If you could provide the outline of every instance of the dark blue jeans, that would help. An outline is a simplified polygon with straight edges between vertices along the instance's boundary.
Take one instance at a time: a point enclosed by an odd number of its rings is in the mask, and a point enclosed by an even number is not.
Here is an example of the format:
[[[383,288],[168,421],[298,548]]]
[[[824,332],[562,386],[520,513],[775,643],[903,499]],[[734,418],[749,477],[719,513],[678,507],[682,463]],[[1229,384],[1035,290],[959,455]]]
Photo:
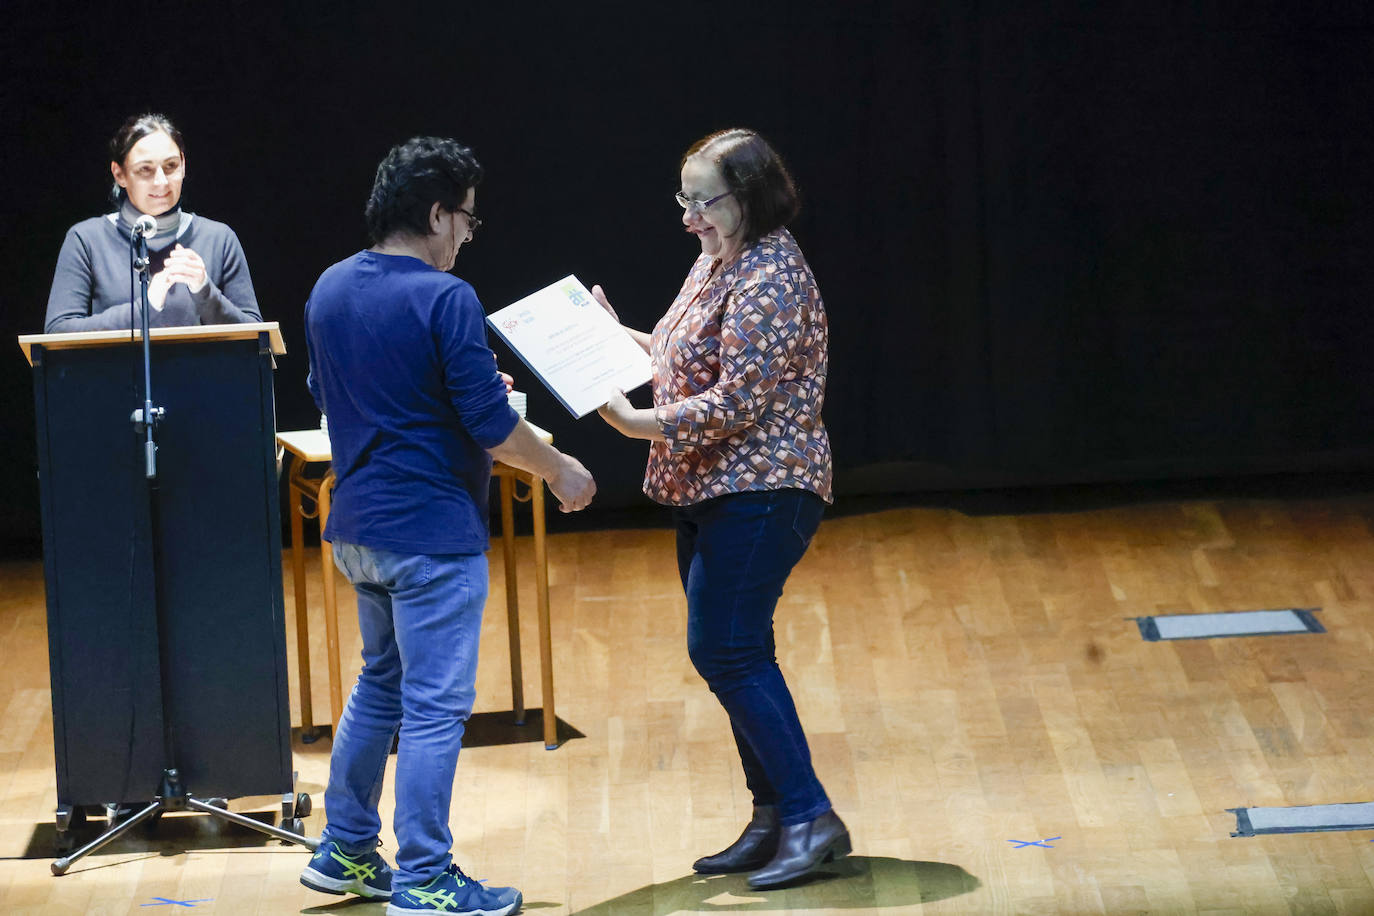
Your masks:
[[[810,752],[792,698],[776,661],[772,616],[788,575],[806,550],[819,525],[825,504],[817,495],[797,488],[732,494],[672,510],[677,532],[678,564],[688,603],[688,649],[691,661],[728,714],[747,781],[756,805],[776,805],[782,825],[804,823],[828,811],[832,807],[814,772]]]

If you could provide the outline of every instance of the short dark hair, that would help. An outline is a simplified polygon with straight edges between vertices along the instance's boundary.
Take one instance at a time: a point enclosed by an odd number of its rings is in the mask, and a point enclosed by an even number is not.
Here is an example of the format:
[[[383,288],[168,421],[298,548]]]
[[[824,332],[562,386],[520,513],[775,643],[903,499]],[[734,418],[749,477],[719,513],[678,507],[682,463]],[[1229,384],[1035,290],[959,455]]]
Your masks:
[[[785,225],[796,216],[800,208],[800,201],[793,179],[780,156],[766,140],[755,131],[742,128],[732,128],[712,133],[694,143],[683,156],[682,165],[695,156],[702,156],[717,164],[728,187],[741,205],[743,213],[743,234],[747,244],[753,244],[761,237]]]
[[[122,169],[126,159],[133,146],[146,136],[160,131],[165,133],[174,141],[184,158],[185,148],[182,134],[165,115],[151,112],[128,117],[109,141],[110,162],[117,163]],[[115,182],[110,193],[114,202],[119,202],[125,194],[124,190]]]
[[[429,215],[432,205],[437,202],[444,211],[453,212],[462,206],[469,190],[480,182],[484,171],[470,149],[450,139],[431,137],[416,137],[392,148],[379,165],[365,212],[368,231],[374,243],[380,243],[394,234],[401,233],[425,237],[430,234]]]

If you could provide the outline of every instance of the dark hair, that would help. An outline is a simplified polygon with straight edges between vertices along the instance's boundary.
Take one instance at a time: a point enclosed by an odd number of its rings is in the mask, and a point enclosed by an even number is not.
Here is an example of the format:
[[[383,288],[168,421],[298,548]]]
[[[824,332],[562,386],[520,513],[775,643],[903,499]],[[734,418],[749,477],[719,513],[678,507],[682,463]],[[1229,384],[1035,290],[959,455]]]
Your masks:
[[[185,149],[182,134],[165,115],[152,112],[128,117],[109,142],[111,162],[116,163],[122,168],[130,151],[140,140],[149,135],[160,131],[165,133],[173,140],[184,157]],[[117,204],[125,195],[125,191],[115,182],[111,191],[111,197]]]
[[[436,201],[444,211],[453,212],[462,206],[469,190],[481,181],[483,170],[471,149],[449,139],[430,137],[416,137],[392,148],[378,166],[374,183],[365,211],[368,231],[374,243],[380,243],[397,232],[424,237],[430,235],[429,214]]]
[[[731,128],[710,134],[693,144],[682,157],[682,166],[693,156],[702,156],[718,165],[730,191],[734,193],[743,210],[742,230],[747,244],[753,244],[761,237],[785,225],[796,216],[800,208],[800,201],[793,179],[781,158],[766,140],[755,131],[741,128]]]

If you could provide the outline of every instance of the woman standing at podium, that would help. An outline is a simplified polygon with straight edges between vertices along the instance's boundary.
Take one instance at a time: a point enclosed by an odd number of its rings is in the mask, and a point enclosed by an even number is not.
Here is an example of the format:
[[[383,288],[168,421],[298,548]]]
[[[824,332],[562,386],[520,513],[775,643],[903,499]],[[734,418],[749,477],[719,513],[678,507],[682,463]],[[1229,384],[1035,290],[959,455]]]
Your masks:
[[[187,163],[182,136],[167,118],[156,113],[129,117],[110,141],[110,167],[114,180],[115,212],[81,221],[68,230],[60,252],[48,304],[44,329],[46,333],[129,328],[141,324],[132,302],[139,302],[138,277],[132,267],[131,246],[132,227],[141,216],[154,217],[157,230],[148,238],[150,327],[161,327],[262,321],[246,261],[237,236],[227,225],[181,210],[180,201]]]

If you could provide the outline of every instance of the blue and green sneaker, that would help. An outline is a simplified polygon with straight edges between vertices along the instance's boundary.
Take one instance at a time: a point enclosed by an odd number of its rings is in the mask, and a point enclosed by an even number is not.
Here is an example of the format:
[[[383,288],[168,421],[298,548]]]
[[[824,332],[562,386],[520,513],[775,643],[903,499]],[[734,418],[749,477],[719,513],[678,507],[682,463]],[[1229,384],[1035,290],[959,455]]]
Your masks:
[[[352,856],[345,854],[333,840],[324,840],[319,846],[300,876],[300,882],[311,889],[332,894],[352,893],[366,898],[387,899],[391,897],[392,871],[383,858],[375,850],[358,856]]]
[[[411,914],[445,913],[457,916],[508,916],[521,908],[522,894],[514,888],[486,888],[479,882],[468,877],[455,865],[450,865],[446,870],[425,884],[399,892],[391,897],[387,910],[388,916],[407,916]]]

